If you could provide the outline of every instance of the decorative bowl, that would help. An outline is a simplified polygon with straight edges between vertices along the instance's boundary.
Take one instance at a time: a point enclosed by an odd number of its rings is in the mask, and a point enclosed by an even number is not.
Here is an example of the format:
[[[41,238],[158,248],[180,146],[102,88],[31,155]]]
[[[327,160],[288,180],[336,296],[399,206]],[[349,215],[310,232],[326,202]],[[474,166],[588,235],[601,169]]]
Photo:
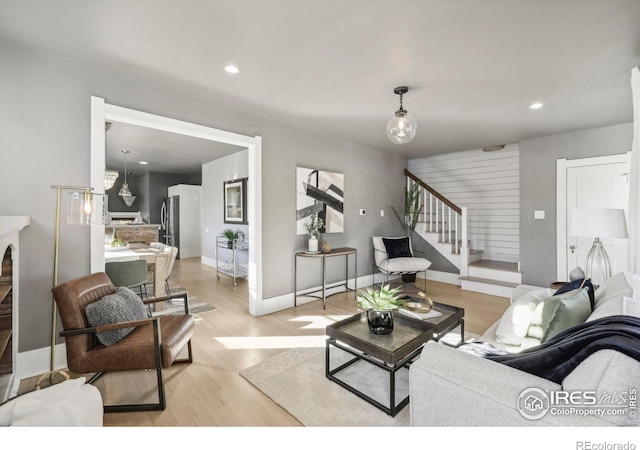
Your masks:
[[[431,299],[425,296],[424,301],[425,302],[410,301],[403,303],[403,307],[411,311],[418,313],[426,313],[430,311],[433,307],[433,303]]]

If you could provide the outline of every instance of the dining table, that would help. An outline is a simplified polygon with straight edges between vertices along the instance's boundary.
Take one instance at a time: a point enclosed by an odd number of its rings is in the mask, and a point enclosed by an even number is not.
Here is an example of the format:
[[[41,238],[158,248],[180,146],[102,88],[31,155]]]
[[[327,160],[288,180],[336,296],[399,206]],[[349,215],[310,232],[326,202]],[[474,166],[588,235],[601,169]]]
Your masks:
[[[152,297],[168,295],[166,291],[165,284],[166,267],[168,262],[168,255],[161,249],[152,247],[144,243],[130,243],[121,247],[109,247],[105,246],[105,262],[129,261],[140,259],[145,259],[148,264],[150,285],[152,285],[153,290]]]

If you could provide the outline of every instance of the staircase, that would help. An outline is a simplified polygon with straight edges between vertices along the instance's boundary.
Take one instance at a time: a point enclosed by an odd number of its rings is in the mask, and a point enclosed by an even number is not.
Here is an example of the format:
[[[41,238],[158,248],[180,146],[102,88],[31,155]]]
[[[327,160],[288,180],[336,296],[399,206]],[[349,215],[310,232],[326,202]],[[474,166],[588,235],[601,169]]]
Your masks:
[[[409,171],[405,169],[408,189],[415,184],[420,185],[420,202],[422,209],[415,231],[454,266],[459,270],[459,281],[462,289],[504,297],[510,297],[513,288],[522,282],[522,275],[518,268],[518,264],[509,262],[486,260],[482,258],[483,254],[482,249],[470,249],[470,241],[467,236],[467,209],[454,204]]]

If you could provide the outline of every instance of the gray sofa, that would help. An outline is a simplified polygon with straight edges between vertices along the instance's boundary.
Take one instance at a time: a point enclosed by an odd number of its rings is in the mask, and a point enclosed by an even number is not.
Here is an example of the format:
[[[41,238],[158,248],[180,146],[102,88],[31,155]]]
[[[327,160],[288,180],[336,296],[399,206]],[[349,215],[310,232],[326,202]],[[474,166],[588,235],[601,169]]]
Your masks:
[[[424,348],[419,359],[410,366],[410,412],[411,426],[639,426],[640,405],[634,406],[634,399],[640,389],[640,362],[615,350],[600,350],[590,355],[558,384],[548,380],[462,350],[431,341]],[[627,315],[640,317],[640,275],[628,273],[617,273],[595,290],[595,306],[586,321],[613,315]],[[530,387],[553,396],[543,410],[545,414],[538,418],[521,413],[524,399],[523,391],[531,392]],[[518,345],[508,345],[498,336],[502,318],[486,331],[476,342],[487,342],[512,354],[537,343],[524,341]],[[553,295],[553,290],[521,285],[515,289],[511,299],[512,306],[528,297],[538,297],[538,301],[544,301]],[[574,392],[571,404],[577,406],[576,411],[553,406],[562,404],[552,398]],[[605,412],[602,416],[594,413],[597,408]],[[624,412],[615,416],[613,410]],[[585,405],[596,401],[596,405]]]

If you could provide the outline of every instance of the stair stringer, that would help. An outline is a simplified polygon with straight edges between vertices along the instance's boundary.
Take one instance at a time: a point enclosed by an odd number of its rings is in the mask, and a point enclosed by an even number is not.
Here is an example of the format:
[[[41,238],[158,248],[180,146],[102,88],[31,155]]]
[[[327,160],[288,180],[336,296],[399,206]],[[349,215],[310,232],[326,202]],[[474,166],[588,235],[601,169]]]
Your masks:
[[[439,241],[439,233],[426,231],[426,223],[418,223],[414,231],[427,242],[459,270],[461,266],[461,255],[452,253],[452,247],[451,243],[444,243]]]

